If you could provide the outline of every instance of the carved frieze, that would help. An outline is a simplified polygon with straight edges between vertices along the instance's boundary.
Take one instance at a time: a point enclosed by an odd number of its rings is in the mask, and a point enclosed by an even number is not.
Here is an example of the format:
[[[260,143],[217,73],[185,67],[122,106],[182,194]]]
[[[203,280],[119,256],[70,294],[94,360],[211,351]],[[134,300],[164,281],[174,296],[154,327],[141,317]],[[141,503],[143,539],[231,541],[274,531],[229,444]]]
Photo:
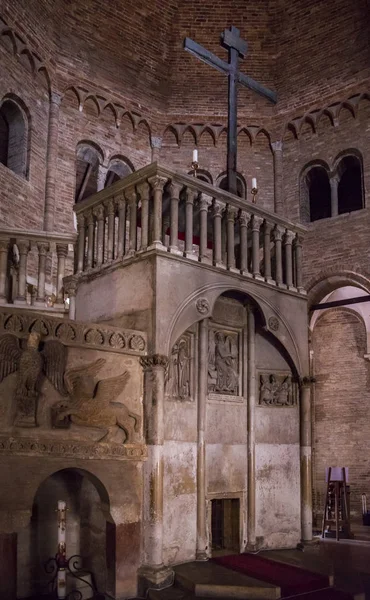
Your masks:
[[[239,334],[235,332],[211,328],[209,332],[208,357],[208,392],[217,394],[238,396],[240,383],[239,368]]]
[[[258,405],[263,406],[288,407],[296,406],[297,402],[298,388],[297,383],[293,382],[291,374],[287,372],[277,372],[265,371],[259,373],[258,377],[259,383]]]
[[[89,324],[48,316],[36,316],[30,311],[14,311],[10,309],[1,309],[0,314],[0,333],[12,333],[21,338],[27,338],[31,332],[36,331],[42,334],[43,341],[55,339],[67,346],[77,346],[119,353],[141,355],[145,354],[147,347],[146,333],[137,331],[118,328],[101,324]]]
[[[146,448],[143,444],[104,444],[84,442],[68,441],[61,442],[53,440],[41,440],[34,438],[0,436],[0,455],[9,455],[34,456],[41,457],[50,456],[60,458],[86,459],[127,460],[145,460],[147,455]]]
[[[182,401],[191,400],[192,398],[192,380],[191,373],[192,369],[191,352],[191,337],[188,335],[183,335],[175,344],[172,349],[166,376],[166,396],[173,399]]]

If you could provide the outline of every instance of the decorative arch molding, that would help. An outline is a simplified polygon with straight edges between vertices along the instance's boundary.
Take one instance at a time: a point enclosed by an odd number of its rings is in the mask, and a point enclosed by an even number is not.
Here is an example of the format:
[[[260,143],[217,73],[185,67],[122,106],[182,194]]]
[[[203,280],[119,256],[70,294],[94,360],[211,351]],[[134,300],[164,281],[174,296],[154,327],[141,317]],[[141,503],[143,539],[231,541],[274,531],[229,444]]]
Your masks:
[[[237,179],[237,187],[238,195],[242,198],[246,199],[247,197],[247,184],[245,179],[243,175],[239,172],[238,171],[236,175]],[[223,182],[228,180],[227,179],[227,173],[228,172],[224,171],[217,176],[215,183],[216,186],[220,188]],[[225,189],[227,188],[223,188],[221,189]]]
[[[173,316],[169,325],[165,353],[169,356],[173,345],[180,336],[195,323],[205,318],[212,316],[214,306],[218,298],[225,292],[235,291],[244,295],[252,300],[258,308],[262,319],[263,328],[278,340],[289,356],[298,376],[304,377],[304,361],[299,351],[299,346],[291,326],[274,304],[255,290],[251,291],[244,286],[236,284],[232,286],[228,283],[213,283],[205,286],[189,295],[180,305]]]
[[[335,266],[334,267],[328,268],[322,271],[308,282],[306,288],[307,289],[308,309],[315,304],[319,304],[321,300],[331,292],[341,287],[348,286],[353,286],[365,291],[370,295],[370,274],[362,274],[355,269],[353,270],[342,270]]]
[[[93,158],[93,155],[98,157],[100,165],[104,163],[104,153],[100,146],[96,142],[89,140],[82,140],[77,143],[76,148],[76,154],[77,158],[80,158],[88,162],[88,159]]]
[[[37,78],[42,82],[50,97],[51,91],[51,78],[50,73],[52,71],[49,65],[44,61],[40,57],[27,43],[21,35],[12,27],[7,24],[3,17],[0,17],[0,41],[5,47],[31,75],[34,79]]]
[[[188,123],[175,123],[177,122],[166,125],[160,136],[165,137],[167,132],[172,135],[180,148],[184,140],[185,135],[190,133],[194,140],[195,145],[202,143],[202,136],[204,135],[211,136],[215,147],[217,147],[220,141],[221,136],[225,136],[227,132],[227,126],[224,124],[212,124],[208,123],[196,124],[190,122]],[[247,135],[252,145],[254,143],[259,135],[264,135],[270,143],[272,140],[271,134],[264,126],[248,126],[244,125],[238,127],[237,136],[242,135]]]

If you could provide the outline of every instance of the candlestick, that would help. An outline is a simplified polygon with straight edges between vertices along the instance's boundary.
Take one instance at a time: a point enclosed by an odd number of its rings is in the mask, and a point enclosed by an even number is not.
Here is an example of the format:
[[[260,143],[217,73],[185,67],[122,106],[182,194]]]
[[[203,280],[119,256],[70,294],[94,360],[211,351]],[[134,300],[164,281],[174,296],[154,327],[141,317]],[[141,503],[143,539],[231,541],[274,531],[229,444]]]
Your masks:
[[[66,585],[66,545],[66,505],[65,501],[58,501],[57,517],[58,527],[58,539],[57,562],[58,567],[57,574],[57,596],[58,600],[62,600],[66,598],[67,594]]]

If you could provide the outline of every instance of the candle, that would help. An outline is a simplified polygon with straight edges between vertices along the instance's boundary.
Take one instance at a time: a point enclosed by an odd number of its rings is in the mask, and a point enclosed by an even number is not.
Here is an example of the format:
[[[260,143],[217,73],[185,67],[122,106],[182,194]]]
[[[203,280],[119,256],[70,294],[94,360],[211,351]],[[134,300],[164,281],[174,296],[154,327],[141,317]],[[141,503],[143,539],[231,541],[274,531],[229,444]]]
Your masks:
[[[58,551],[60,546],[64,549],[64,553],[65,555],[66,532],[66,503],[63,501],[58,501]]]
[[[193,162],[198,162],[198,151],[199,150],[195,149],[193,151]]]
[[[62,569],[58,569],[57,576],[57,596],[58,600],[62,600],[66,598],[67,594],[66,580],[66,576],[67,572],[64,568]]]
[[[66,501],[58,501],[57,517],[58,527],[58,542],[57,559],[58,563],[57,580],[57,596],[58,600],[65,599],[67,595],[66,586],[66,572],[65,568],[66,560]]]
[[[252,189],[257,189],[257,180],[256,178],[252,178]]]

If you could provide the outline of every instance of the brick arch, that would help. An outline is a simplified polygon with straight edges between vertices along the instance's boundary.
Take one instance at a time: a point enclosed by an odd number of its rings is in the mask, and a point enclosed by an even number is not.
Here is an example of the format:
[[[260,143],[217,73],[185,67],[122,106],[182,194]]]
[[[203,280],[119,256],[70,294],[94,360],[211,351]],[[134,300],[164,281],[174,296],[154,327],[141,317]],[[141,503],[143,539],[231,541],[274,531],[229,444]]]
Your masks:
[[[0,106],[1,148],[1,157],[0,161],[7,167],[21,177],[28,178],[30,157],[30,152],[31,138],[30,134],[31,130],[31,116],[28,108],[24,101],[18,96],[12,93],[8,93],[1,99]]]
[[[320,159],[315,159],[306,164],[302,169],[299,175],[299,199],[300,219],[302,223],[309,223],[311,220],[310,199],[309,192],[309,187],[307,179],[309,173],[312,169],[316,168],[320,168],[325,170],[329,179],[330,169],[328,163]]]
[[[338,267],[332,267],[322,271],[311,280],[310,280],[306,286],[308,297],[308,309],[314,304],[318,304],[326,296],[331,292],[341,287],[348,286],[353,286],[365,291],[370,294],[370,275],[360,273],[355,271],[346,270],[342,270]]]

